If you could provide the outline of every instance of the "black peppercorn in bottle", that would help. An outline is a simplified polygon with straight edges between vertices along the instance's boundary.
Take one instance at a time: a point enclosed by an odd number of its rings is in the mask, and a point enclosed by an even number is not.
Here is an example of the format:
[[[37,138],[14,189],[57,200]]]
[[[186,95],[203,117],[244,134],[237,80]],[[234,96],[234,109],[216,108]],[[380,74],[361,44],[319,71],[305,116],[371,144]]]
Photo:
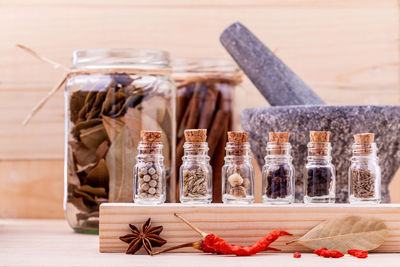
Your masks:
[[[377,156],[377,147],[374,141],[374,133],[365,133],[363,134],[358,134],[354,135],[355,142],[352,147],[353,151],[353,155],[351,159],[351,165],[349,169],[349,202],[359,204],[363,203],[367,204],[374,203],[380,203],[381,197],[381,170],[378,162],[379,160]]]
[[[335,168],[331,162],[332,159],[331,154],[331,145],[329,141],[330,136],[330,132],[320,131],[310,131],[310,141],[307,146],[308,148],[308,152],[307,163],[305,167],[304,180],[304,203],[335,203],[335,187],[336,185]]]
[[[269,141],[267,145],[267,154],[265,158],[265,164],[263,167],[262,174],[263,202],[273,204],[291,204],[294,200],[294,168],[292,164],[292,158],[290,154],[291,146],[289,142],[289,133],[283,132],[271,132],[269,135]]]

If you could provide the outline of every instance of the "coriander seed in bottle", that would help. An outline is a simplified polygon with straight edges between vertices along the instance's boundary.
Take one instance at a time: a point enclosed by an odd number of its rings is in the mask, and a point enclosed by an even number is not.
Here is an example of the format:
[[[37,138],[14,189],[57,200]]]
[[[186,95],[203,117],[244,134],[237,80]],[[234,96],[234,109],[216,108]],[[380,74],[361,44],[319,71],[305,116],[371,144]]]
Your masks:
[[[262,170],[262,186],[263,190],[262,195],[264,203],[277,204],[291,204],[294,200],[294,175],[295,171],[292,163],[291,150],[291,146],[289,142],[289,138],[290,134],[287,132],[269,132],[269,141],[267,144],[267,154],[265,158],[265,164]]]
[[[335,201],[336,173],[335,168],[331,162],[332,158],[331,155],[330,132],[328,131],[310,131],[310,141],[307,146],[308,148],[308,152],[307,163],[305,167],[304,180],[304,203],[334,203]]]
[[[225,163],[222,169],[222,199],[224,203],[233,204],[249,204],[254,202],[254,170],[251,163],[250,146],[248,142],[248,132],[228,132],[228,141],[226,145],[226,150]]]
[[[352,147],[353,153],[351,160],[351,165],[349,169],[349,202],[359,204],[364,203],[368,204],[373,203],[380,203],[381,197],[381,170],[378,162],[379,160],[377,156],[377,147],[374,141],[374,133],[363,133],[354,135],[355,142]]]
[[[166,170],[163,162],[164,158],[162,154],[161,131],[141,131],[141,140],[138,146],[138,154],[136,158],[136,164],[134,168],[135,185],[134,202],[140,204],[160,204],[165,202],[166,196]]]
[[[207,204],[212,202],[212,168],[210,164],[210,158],[208,155],[208,145],[206,141],[207,135],[207,129],[189,129],[184,132],[185,139],[184,148],[184,155],[182,158],[182,164],[180,168],[180,202],[187,204]]]

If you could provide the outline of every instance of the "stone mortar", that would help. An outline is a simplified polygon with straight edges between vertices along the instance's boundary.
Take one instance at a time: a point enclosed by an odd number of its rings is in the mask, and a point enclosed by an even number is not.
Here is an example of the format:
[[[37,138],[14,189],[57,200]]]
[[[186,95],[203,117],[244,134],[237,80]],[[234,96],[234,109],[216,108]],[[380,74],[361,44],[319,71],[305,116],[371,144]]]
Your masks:
[[[264,159],[269,132],[291,132],[290,141],[292,148],[293,163],[296,171],[296,202],[302,202],[303,196],[303,171],[307,155],[307,144],[309,140],[309,130],[331,131],[331,138],[333,163],[337,170],[336,202],[342,203],[348,201],[348,170],[352,153],[351,146],[354,141],[353,134],[368,132],[375,133],[375,140],[379,149],[378,154],[382,171],[382,203],[390,203],[388,185],[398,169],[400,161],[400,106],[289,106],[245,109],[242,114],[242,128],[249,132],[249,140],[252,150],[260,167],[264,166]]]

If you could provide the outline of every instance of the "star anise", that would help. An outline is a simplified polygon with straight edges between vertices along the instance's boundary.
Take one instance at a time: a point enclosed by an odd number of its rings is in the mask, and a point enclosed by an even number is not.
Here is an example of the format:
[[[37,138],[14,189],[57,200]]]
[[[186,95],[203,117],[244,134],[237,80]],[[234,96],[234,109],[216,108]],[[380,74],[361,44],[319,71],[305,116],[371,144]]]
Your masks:
[[[164,227],[160,226],[151,227],[151,218],[148,218],[145,223],[141,225],[140,229],[135,226],[136,225],[129,224],[130,230],[131,228],[132,233],[119,237],[121,238],[119,239],[129,244],[127,249],[126,254],[134,254],[143,246],[147,253],[151,255],[153,247],[160,247],[168,242],[159,236]]]

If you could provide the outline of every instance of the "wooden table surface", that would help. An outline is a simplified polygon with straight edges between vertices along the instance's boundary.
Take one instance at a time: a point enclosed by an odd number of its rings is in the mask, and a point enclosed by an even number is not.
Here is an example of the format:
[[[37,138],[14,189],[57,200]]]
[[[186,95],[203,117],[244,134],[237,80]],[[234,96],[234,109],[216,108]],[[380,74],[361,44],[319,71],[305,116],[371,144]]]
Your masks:
[[[280,253],[271,253],[249,257],[219,256],[202,254],[176,253],[165,254],[152,257],[147,255],[127,255],[119,253],[98,253],[98,236],[73,233],[64,220],[0,220],[0,266],[122,266],[177,266],[229,266],[285,266],[289,267],[298,266],[322,266],[326,267],[333,266],[371,266],[399,266],[400,254],[386,253],[372,254],[366,259],[358,259],[348,255],[339,259],[325,259],[312,254],[303,254],[301,259],[292,258],[292,254]]]

